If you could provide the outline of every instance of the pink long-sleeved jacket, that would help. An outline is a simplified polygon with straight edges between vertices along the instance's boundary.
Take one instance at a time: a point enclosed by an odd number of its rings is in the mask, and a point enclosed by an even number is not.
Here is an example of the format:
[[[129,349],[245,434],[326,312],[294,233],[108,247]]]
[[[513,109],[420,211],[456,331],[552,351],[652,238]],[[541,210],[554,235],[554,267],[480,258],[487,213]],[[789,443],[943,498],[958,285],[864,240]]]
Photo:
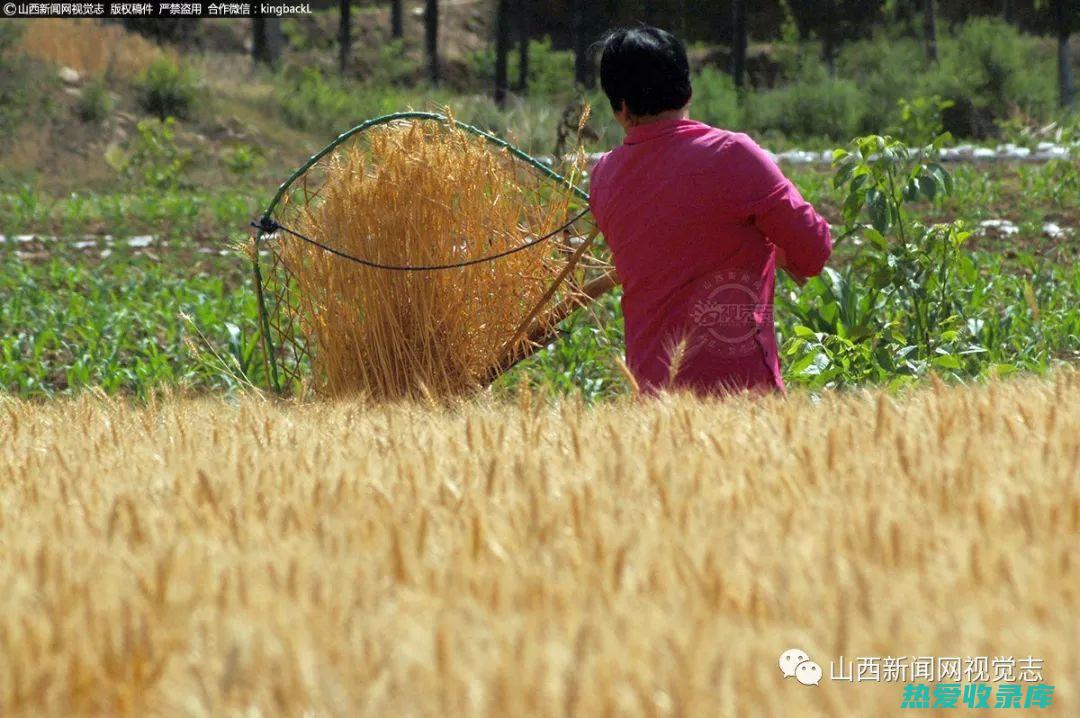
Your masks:
[[[688,388],[702,394],[759,388],[783,390],[773,318],[776,247],[785,251],[788,269],[801,277],[819,274],[832,250],[829,227],[756,142],[744,134],[725,131],[691,120],[664,120],[631,128],[622,145],[602,157],[590,178],[590,206],[613,254],[617,275],[623,287],[627,363],[639,384],[648,393],[664,387]]]

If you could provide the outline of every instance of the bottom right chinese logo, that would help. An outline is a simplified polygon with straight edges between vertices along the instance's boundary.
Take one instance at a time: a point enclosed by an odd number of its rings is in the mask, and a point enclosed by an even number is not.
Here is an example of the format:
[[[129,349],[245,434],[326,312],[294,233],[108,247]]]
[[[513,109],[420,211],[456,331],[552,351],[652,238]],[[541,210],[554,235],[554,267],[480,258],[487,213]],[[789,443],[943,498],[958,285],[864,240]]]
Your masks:
[[[873,682],[899,683],[903,685],[900,700],[900,708],[932,709],[969,708],[1040,709],[1052,707],[1055,686],[1043,682],[1043,659],[1032,656],[1017,658],[1009,656],[973,656],[861,657],[845,660],[842,655],[838,661],[829,661],[829,677],[831,681],[852,683]],[[784,678],[795,678],[799,684],[818,686],[822,679],[822,668],[802,649],[792,648],[780,654],[778,664]]]
[[[1044,709],[1052,706],[1055,686],[1043,682],[1043,659],[1032,656],[1017,658],[1009,656],[976,656],[860,657],[847,661],[841,656],[839,662],[830,662],[830,680],[852,682],[894,682],[903,684],[899,707],[916,709],[989,708]]]

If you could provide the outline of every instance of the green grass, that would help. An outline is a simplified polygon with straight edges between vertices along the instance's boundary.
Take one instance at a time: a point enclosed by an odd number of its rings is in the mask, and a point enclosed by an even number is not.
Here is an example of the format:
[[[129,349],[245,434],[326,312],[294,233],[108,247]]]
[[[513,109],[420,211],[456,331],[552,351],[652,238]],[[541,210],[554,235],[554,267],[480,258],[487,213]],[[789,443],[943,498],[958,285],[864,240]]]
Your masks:
[[[32,233],[68,235],[97,234],[152,234],[163,237],[196,237],[225,243],[226,239],[245,229],[258,212],[258,205],[266,201],[258,191],[223,188],[213,191],[198,188],[167,190],[121,191],[101,193],[91,191],[75,192],[59,197],[47,196],[28,183],[6,191],[0,190],[0,234]]]

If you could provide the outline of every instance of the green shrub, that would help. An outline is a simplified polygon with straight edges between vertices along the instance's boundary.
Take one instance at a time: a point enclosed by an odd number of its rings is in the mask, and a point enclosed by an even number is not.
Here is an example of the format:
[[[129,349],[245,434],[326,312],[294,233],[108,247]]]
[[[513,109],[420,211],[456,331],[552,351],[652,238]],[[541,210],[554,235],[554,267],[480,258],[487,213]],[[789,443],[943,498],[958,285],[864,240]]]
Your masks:
[[[8,50],[13,46],[18,39],[18,34],[23,30],[21,26],[9,22],[0,24],[0,130],[5,130],[16,124],[15,101],[19,93],[19,86],[15,79],[15,74],[12,61],[7,57]]]
[[[84,86],[75,106],[76,113],[80,120],[87,123],[100,123],[112,113],[114,106],[114,102],[107,85],[103,78],[98,77],[90,81]]]
[[[363,75],[372,85],[397,85],[421,82],[425,77],[425,66],[419,55],[411,55],[406,51],[405,42],[401,39],[390,39],[380,45],[374,61],[369,63],[364,67]]]
[[[946,129],[959,136],[981,136],[995,133],[994,122],[1018,111],[1039,118],[1049,118],[1055,107],[1055,70],[1052,58],[1039,52],[1036,39],[1022,34],[1014,27],[998,19],[983,17],[970,20],[952,37],[943,37],[939,43],[941,61],[924,77],[921,94],[930,95],[936,94],[954,102],[955,106],[945,113]]]
[[[900,112],[899,122],[893,129],[894,134],[907,143],[914,146],[927,145],[944,132],[943,113],[956,104],[951,100],[947,100],[936,95],[931,97],[917,97],[910,100],[902,98],[898,101]]]
[[[193,70],[179,65],[170,59],[162,57],[155,60],[141,73],[135,78],[135,88],[140,106],[146,111],[163,120],[171,116],[182,118],[189,116],[198,94],[199,81]]]
[[[747,124],[758,132],[781,132],[789,138],[802,140],[824,138],[836,141],[844,141],[857,133],[866,111],[867,99],[854,81],[814,73],[807,78],[794,81],[784,86],[749,96]]]
[[[732,129],[741,126],[741,114],[736,89],[729,75],[713,67],[705,67],[693,77],[692,113],[696,119],[717,127]]]
[[[550,38],[546,37],[541,40],[532,40],[529,44],[528,73],[528,93],[546,97],[551,96],[564,97],[571,96],[575,93],[574,72],[574,57],[572,51],[553,50]],[[519,76],[519,53],[515,51],[509,55],[509,76],[513,84]]]
[[[0,67],[4,66],[4,61],[7,54],[18,42],[22,34],[23,26],[12,22],[0,23]]]
[[[336,82],[328,80],[316,69],[308,67],[299,69],[291,69],[286,72],[278,97],[284,119],[290,125],[298,129],[310,131],[334,131],[356,116],[353,110],[355,103],[353,96]]]
[[[562,99],[573,96],[576,91],[574,77],[574,59],[572,51],[553,50],[549,36],[539,40],[531,40],[529,45],[527,93],[545,97]],[[495,66],[495,52],[493,46],[489,45],[469,54],[466,59],[471,84],[482,90],[493,86]],[[520,55],[516,45],[508,55],[508,75],[510,87],[515,87],[519,79]]]
[[[875,133],[900,122],[899,101],[903,98],[919,96],[918,85],[919,78],[926,70],[927,63],[924,47],[921,42],[909,37],[893,37],[880,33],[871,38],[845,44],[839,54],[837,61],[837,76],[853,81],[858,85],[866,99],[865,111],[858,131],[862,133]]]
[[[276,101],[286,122],[297,129],[326,133],[338,133],[368,119],[387,114],[411,109],[437,111],[447,103],[452,103],[455,110],[465,107],[479,106],[486,111],[483,97],[451,96],[446,90],[423,87],[411,87],[344,82],[337,78],[325,76],[314,68],[289,67],[282,73]],[[470,120],[464,112],[459,112],[461,120]]]
[[[180,188],[184,174],[192,159],[191,153],[177,146],[173,129],[175,120],[170,117],[165,120],[143,120],[138,123],[136,135],[129,141],[126,152],[107,155],[106,159],[131,185],[161,190]]]
[[[259,148],[248,145],[239,145],[225,151],[223,158],[225,165],[230,172],[238,175],[242,175],[250,172],[263,163],[263,158]]]
[[[14,56],[0,62],[0,133],[7,133],[28,122],[43,123],[52,118],[60,117],[62,105],[55,100],[60,82],[53,67],[22,56]],[[1,134],[2,142],[8,139]]]

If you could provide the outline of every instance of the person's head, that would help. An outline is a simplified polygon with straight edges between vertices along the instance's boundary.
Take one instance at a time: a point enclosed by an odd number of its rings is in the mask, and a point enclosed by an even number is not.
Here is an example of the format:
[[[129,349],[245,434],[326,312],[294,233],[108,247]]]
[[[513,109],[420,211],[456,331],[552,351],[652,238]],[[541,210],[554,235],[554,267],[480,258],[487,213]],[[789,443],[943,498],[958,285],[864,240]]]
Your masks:
[[[610,31],[601,41],[601,56],[600,73],[601,85],[620,124],[627,128],[639,123],[640,119],[682,110],[689,104],[692,93],[688,59],[684,46],[675,36],[661,29],[644,25]]]

